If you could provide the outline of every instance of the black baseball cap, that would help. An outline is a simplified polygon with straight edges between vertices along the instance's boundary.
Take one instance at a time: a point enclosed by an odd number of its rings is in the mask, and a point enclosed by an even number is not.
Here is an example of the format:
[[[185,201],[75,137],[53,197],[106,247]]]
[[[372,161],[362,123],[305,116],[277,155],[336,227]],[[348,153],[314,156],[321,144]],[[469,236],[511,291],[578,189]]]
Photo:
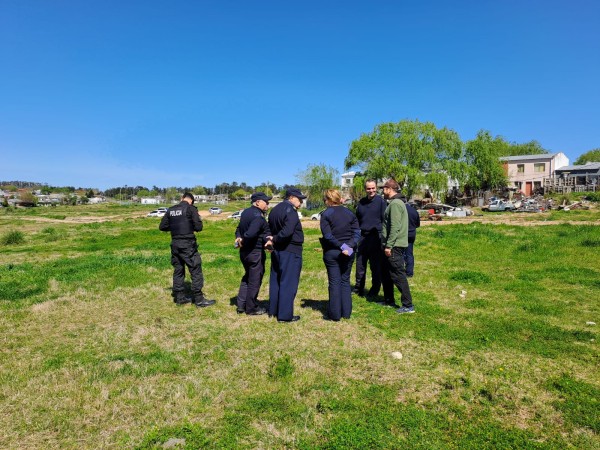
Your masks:
[[[307,196],[302,194],[300,190],[296,188],[288,188],[286,191],[286,198],[288,198],[290,196],[294,196],[302,200],[307,198]]]
[[[264,192],[256,192],[252,194],[251,198],[251,202],[253,203],[258,200],[262,200],[268,203],[272,198],[271,196],[267,196]]]

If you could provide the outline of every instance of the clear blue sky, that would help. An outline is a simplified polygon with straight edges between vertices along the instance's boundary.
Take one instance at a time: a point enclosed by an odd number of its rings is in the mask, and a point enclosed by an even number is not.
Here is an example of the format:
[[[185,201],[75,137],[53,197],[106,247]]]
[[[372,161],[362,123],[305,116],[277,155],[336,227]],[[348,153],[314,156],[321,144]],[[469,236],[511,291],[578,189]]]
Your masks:
[[[600,146],[600,2],[595,0],[409,1],[262,1],[0,0],[0,180],[22,180],[105,189],[122,185],[193,186],[232,182],[291,184],[307,165],[323,163],[341,170],[350,142],[380,123],[414,118],[456,130],[463,140],[472,139],[480,128],[515,142],[537,140],[551,152],[563,151],[573,162],[581,153]]]

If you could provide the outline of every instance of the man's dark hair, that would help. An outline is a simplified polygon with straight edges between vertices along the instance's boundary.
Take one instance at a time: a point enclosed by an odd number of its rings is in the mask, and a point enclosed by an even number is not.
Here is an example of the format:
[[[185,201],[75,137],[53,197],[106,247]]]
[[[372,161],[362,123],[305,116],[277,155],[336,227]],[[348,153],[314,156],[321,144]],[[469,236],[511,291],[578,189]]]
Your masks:
[[[182,197],[182,199],[183,199],[187,198],[191,200],[193,206],[195,200],[193,194],[189,192],[185,192]]]
[[[377,187],[377,183],[376,180],[372,178],[369,178],[365,180],[364,185],[366,186],[367,183],[375,183]]]

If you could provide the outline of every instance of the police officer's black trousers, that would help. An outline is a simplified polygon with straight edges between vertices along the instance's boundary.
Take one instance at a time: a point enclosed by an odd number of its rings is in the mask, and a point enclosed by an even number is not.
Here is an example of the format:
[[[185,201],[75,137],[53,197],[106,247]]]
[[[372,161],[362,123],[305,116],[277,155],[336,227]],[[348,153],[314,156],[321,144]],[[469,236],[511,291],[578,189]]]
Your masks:
[[[242,277],[237,299],[237,307],[239,311],[244,311],[247,313],[255,312],[258,308],[257,298],[261,287],[265,268],[266,255],[264,251],[260,249],[255,249],[249,252],[240,251],[240,259],[245,270],[244,276]]]
[[[377,295],[381,287],[381,266],[383,255],[380,238],[378,233],[374,232],[367,235],[362,236],[358,246],[356,260],[356,287],[360,292],[364,291],[366,279],[366,273],[367,263],[369,263],[371,272],[372,284],[368,295]]]
[[[352,310],[352,297],[350,281],[352,266],[354,255],[350,256],[346,256],[338,249],[332,249],[324,251],[323,259],[328,275],[328,290],[329,296],[328,313],[329,319],[337,321],[342,317],[347,319],[350,318]]]
[[[401,294],[401,302],[403,307],[411,307],[413,306],[411,293],[405,270],[404,249],[400,247],[393,247],[391,256],[389,258],[384,256],[385,265],[382,271],[382,277],[384,296],[386,301],[392,302],[394,299],[394,286],[397,287]]]
[[[185,272],[185,267],[187,266],[191,276],[192,282],[192,291],[194,295],[201,295],[204,282],[201,264],[201,257],[197,250],[197,244],[195,239],[173,239],[171,243],[171,262],[174,268],[173,279],[173,293],[184,292]]]
[[[271,265],[269,295],[269,314],[283,321],[290,321],[293,317],[294,300],[297,293],[302,265],[302,255],[286,251],[280,251],[276,250],[271,253]]]
[[[409,238],[408,242],[408,246],[405,250],[404,253],[405,267],[407,276],[412,277],[414,274],[414,265],[415,265],[413,252],[414,246],[415,238]]]

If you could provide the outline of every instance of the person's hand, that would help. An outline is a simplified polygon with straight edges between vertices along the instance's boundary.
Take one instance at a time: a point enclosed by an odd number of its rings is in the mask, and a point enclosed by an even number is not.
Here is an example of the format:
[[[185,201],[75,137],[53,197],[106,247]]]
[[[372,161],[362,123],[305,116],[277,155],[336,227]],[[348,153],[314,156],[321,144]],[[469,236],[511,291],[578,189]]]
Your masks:
[[[235,246],[236,248],[240,248],[242,247],[242,243],[243,239],[241,237],[237,237],[235,240]]]
[[[385,256],[389,258],[389,256],[390,258],[392,254],[392,250],[393,249],[385,247],[384,252]]]
[[[264,245],[264,248],[267,250],[265,251],[272,252],[273,250],[273,246],[272,237],[270,236],[266,238],[268,239]]]
[[[342,253],[343,254],[346,256],[350,256],[349,253],[349,251],[347,250],[343,250]]]

